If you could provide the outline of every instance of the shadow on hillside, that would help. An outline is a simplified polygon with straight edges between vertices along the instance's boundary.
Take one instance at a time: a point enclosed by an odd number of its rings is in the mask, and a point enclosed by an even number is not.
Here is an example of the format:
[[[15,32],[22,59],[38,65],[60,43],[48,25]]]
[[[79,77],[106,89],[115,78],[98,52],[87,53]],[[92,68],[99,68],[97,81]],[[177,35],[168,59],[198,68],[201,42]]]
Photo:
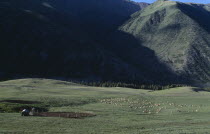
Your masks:
[[[7,74],[6,78],[11,77],[19,77],[23,76],[28,77],[43,77],[48,78],[55,77],[76,78],[81,80],[93,76],[93,81],[97,79],[94,76],[97,76],[108,81],[113,80],[121,82],[152,84],[159,84],[163,85],[170,84],[180,84],[184,83],[183,79],[172,72],[167,66],[160,62],[153,51],[141,45],[141,42],[131,35],[120,31],[113,32],[105,41],[91,36],[84,31],[80,27],[71,16],[67,17],[66,16],[48,8],[40,7],[36,7],[36,9],[50,21],[46,21],[35,15],[15,8],[10,9],[10,8],[1,9],[0,15],[2,29],[0,32],[0,36],[2,37],[0,49],[1,50],[0,57],[1,61],[0,74],[3,73]],[[15,24],[11,21],[15,19]],[[131,72],[136,74],[131,76]],[[105,52],[103,48],[107,49]],[[134,70],[128,70],[132,68]],[[100,26],[101,21],[98,25]]]
[[[210,90],[207,90],[201,87],[196,87],[198,88],[193,88],[193,91],[198,93],[201,92],[210,92]]]
[[[141,75],[146,79],[150,80],[151,83],[167,85],[168,84],[182,84],[187,83],[187,81],[179,76],[172,72],[172,70],[163,63],[160,62],[154,51],[148,48],[141,45],[142,43],[141,41],[137,39],[132,35],[118,30],[111,35],[109,37],[105,47],[111,51],[119,56],[123,60],[137,68]]]

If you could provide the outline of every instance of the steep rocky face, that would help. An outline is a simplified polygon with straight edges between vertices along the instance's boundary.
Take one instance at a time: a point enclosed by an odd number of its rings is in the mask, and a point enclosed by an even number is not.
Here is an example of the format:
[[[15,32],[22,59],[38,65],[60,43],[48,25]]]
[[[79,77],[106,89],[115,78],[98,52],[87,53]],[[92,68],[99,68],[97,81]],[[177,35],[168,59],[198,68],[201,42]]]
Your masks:
[[[143,10],[133,14],[131,19],[129,20],[123,25],[119,29],[123,31],[133,35],[140,41],[142,45],[153,50],[157,56],[160,61],[169,67],[178,75],[187,77],[190,79],[201,82],[206,82],[210,80],[210,73],[209,69],[210,65],[209,57],[210,47],[210,32],[209,28],[210,14],[208,6],[200,4],[188,4],[170,1],[159,0]]]

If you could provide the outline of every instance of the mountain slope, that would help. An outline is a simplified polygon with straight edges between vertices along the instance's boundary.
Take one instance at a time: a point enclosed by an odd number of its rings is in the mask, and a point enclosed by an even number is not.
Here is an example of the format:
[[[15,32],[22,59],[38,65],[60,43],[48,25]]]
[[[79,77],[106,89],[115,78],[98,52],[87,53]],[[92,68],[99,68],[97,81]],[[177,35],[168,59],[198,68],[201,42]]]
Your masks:
[[[15,76],[19,75],[32,76],[44,76],[59,77],[59,76],[75,78],[96,77],[107,79],[113,77],[118,73],[125,67],[129,66],[116,57],[99,46],[79,27],[79,22],[71,16],[63,14],[53,9],[44,7],[37,1],[33,1],[33,7],[22,8],[26,5],[15,5],[16,3],[10,2],[1,3],[0,14],[1,18],[0,19],[1,29],[0,33],[1,39],[1,46],[0,44],[1,52],[0,57],[2,64],[0,68],[1,70],[1,74]],[[118,70],[114,69],[108,74],[105,73],[108,72],[108,67],[113,67],[114,65],[118,67]],[[124,75],[129,75],[130,72]],[[106,59],[113,59],[110,61]]]
[[[25,76],[27,77],[31,76],[42,77],[65,77],[69,79],[74,79],[96,81],[121,81],[126,82],[131,81],[146,82],[151,81],[150,76],[143,75],[144,70],[140,70],[130,62],[125,61],[113,51],[104,48],[106,43],[96,38],[88,31],[86,31],[86,26],[94,29],[97,28],[89,24],[84,27],[84,25],[88,20],[81,21],[81,20],[75,12],[65,12],[59,8],[52,4],[56,1],[28,0],[23,0],[19,1],[13,0],[5,0],[0,2],[0,38],[1,36],[0,55],[1,62],[0,73],[1,78],[6,77],[21,77]],[[134,12],[134,11],[127,13],[126,6],[121,14],[125,13],[121,20],[128,18],[130,14]],[[64,5],[66,1],[61,1],[61,5]],[[116,20],[116,24],[121,23]],[[114,29],[110,25],[109,29]],[[126,48],[124,45],[123,47],[124,51]],[[70,3],[66,5],[72,6]],[[110,15],[110,19],[114,18]],[[86,18],[93,21],[91,18]],[[102,29],[105,29],[102,24]],[[76,3],[79,1],[73,1]]]
[[[186,77],[192,80],[202,82],[206,82],[210,80],[210,70],[209,72],[210,64],[210,52],[210,33],[210,26],[208,25],[210,21],[210,14],[208,5],[196,4],[189,4],[177,2],[163,0],[159,0],[146,8],[132,15],[131,19],[121,26],[120,30],[130,34],[136,37],[140,41],[142,45],[153,50],[157,56],[160,61],[169,67],[178,75]]]
[[[2,0],[0,3],[0,35],[1,39],[0,52],[0,61],[1,59],[0,74],[1,78],[6,77],[51,77],[81,80],[96,81],[108,81],[132,83],[145,84],[159,84],[163,85],[170,84],[178,84],[187,82],[182,77],[175,73],[158,58],[155,49],[149,48],[145,45],[145,41],[138,40],[132,35],[117,29],[124,21],[130,18],[130,15],[141,8],[139,4],[125,0],[118,0],[114,1],[108,0],[92,0],[88,1],[76,0],[22,0],[18,1],[14,0]],[[143,9],[143,12],[149,10],[151,6]]]
[[[126,20],[130,17],[129,16],[135,12],[140,10],[148,5],[149,4],[141,3],[137,3],[125,0],[90,0],[86,1],[82,0],[45,0],[45,3],[47,3],[53,7],[60,12],[61,12],[72,15],[78,19],[83,25],[83,27],[87,30],[91,31],[91,33],[95,32],[94,35],[96,35],[100,34],[104,35],[104,33],[114,29],[115,28],[116,28]]]

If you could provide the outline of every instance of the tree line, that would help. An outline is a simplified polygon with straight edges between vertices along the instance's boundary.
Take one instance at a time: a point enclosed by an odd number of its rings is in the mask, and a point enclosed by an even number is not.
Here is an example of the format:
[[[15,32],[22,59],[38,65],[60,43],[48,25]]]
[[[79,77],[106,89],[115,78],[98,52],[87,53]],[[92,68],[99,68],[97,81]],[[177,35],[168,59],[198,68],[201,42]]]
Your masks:
[[[157,90],[161,90],[173,88],[180,87],[185,87],[189,85],[181,84],[168,84],[164,85],[152,84],[138,84],[130,83],[114,82],[79,82],[79,84],[90,86],[101,87],[122,87],[127,88],[142,89],[155,90],[153,91]]]

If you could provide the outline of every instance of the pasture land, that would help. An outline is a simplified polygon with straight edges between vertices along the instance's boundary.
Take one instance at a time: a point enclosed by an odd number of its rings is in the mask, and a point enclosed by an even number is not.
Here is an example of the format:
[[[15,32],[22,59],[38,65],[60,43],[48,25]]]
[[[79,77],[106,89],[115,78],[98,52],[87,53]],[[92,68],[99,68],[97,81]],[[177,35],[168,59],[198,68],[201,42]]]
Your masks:
[[[183,87],[160,91],[152,91],[140,89],[118,88],[108,88],[90,87],[68,82],[45,79],[21,79],[15,80],[0,82],[0,133],[22,133],[51,133],[92,134],[158,134],[203,133],[210,133],[210,92],[191,87]],[[57,112],[55,113],[64,112],[89,113],[95,115],[90,117],[78,119],[73,118],[53,117],[45,117],[37,116],[21,117],[17,110],[26,106],[31,107],[37,107],[40,111]]]

